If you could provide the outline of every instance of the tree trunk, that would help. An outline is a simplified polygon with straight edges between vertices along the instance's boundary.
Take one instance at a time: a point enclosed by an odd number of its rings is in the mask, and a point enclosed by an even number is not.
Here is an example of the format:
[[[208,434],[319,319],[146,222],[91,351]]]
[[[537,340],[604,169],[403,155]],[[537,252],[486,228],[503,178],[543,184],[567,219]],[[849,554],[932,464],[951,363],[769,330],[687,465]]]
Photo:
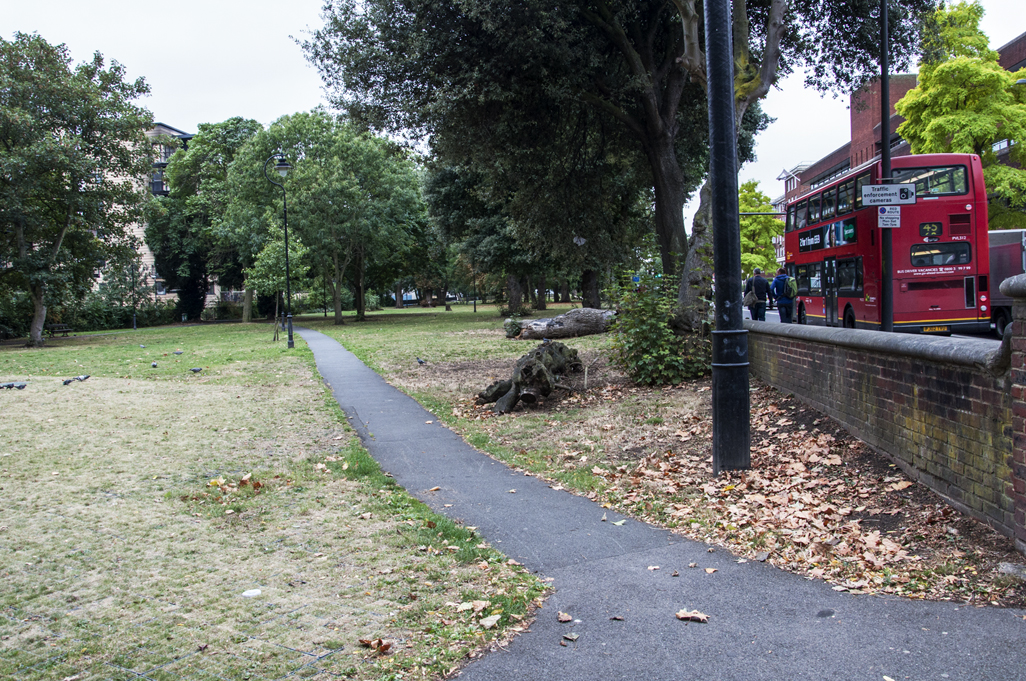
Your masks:
[[[599,292],[598,273],[592,269],[587,269],[582,273],[581,284],[583,300],[582,307],[589,308],[601,308]]]
[[[520,312],[522,305],[522,292],[520,282],[520,277],[510,273],[507,277],[508,307],[510,314],[516,314]]]
[[[364,282],[365,272],[365,263],[364,254],[361,252],[356,255],[356,266],[357,270],[356,275],[356,310],[357,312],[356,321],[364,321],[366,313],[365,286]]]
[[[673,134],[662,136],[645,145],[645,150],[650,163],[654,183],[655,205],[655,221],[656,233],[664,274],[670,276],[678,274],[680,265],[688,250],[688,244],[683,215],[683,208],[688,198],[685,189],[685,181],[679,165],[673,145]]]
[[[526,275],[525,275],[522,281],[523,287],[525,294],[525,305],[529,305],[537,310],[537,299],[536,294],[531,277]]]
[[[253,289],[247,286],[244,291],[243,310],[243,315],[242,319],[243,323],[252,323],[252,318],[253,296],[254,292]]]
[[[567,373],[582,371],[583,367],[576,350],[569,348],[558,341],[540,345],[518,360],[511,379],[494,383],[478,394],[478,404],[495,403],[494,413],[499,414],[511,411],[520,400],[530,404],[551,394],[554,389],[559,387],[557,383],[558,377]]]
[[[569,284],[569,279],[565,277],[562,281],[560,288],[561,288],[561,302],[566,303],[571,303],[571,298]]]
[[[28,347],[42,347],[45,343],[43,335],[47,309],[45,303],[45,284],[41,283],[36,285],[29,284],[29,291],[30,297],[33,303],[34,311],[30,327],[29,340],[27,344]]]
[[[546,289],[546,277],[544,271],[537,276],[537,293],[535,301],[535,309],[540,310],[546,310],[546,300],[547,296]]]
[[[403,294],[401,282],[397,282],[395,286],[395,309],[403,309],[404,305],[402,296]]]
[[[600,310],[592,308],[578,308],[552,318],[513,321],[503,324],[507,337],[522,340],[537,340],[575,337],[599,334],[607,332],[617,313],[611,310]]]
[[[711,187],[707,179],[700,190],[700,205],[693,222],[691,239],[680,283],[676,308],[671,325],[677,334],[702,332],[707,316],[708,301],[712,298],[713,242],[712,218],[711,214],[712,200]]]

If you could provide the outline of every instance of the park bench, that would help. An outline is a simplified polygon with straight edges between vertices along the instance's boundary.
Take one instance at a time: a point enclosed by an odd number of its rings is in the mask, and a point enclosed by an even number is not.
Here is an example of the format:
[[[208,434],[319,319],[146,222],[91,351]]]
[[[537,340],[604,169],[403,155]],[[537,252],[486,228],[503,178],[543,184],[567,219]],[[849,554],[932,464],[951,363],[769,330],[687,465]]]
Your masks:
[[[46,331],[52,339],[57,333],[61,333],[63,337],[68,337],[68,335],[72,330],[69,325],[61,323],[57,323],[53,324],[49,324],[45,325]]]

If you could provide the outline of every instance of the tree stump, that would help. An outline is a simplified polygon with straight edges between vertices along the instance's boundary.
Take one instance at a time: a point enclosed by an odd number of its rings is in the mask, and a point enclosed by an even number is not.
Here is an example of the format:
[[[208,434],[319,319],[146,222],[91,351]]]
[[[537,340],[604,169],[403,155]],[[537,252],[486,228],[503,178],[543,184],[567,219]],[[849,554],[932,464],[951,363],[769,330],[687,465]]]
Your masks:
[[[525,340],[534,340],[576,337],[604,333],[608,330],[616,315],[615,311],[590,308],[571,309],[558,317],[533,320],[520,320],[506,319],[503,325],[508,338],[515,338]]]
[[[559,377],[568,373],[581,371],[583,367],[576,350],[569,348],[560,342],[545,342],[517,360],[511,379],[495,382],[478,394],[478,404],[495,403],[494,411],[498,414],[506,413],[512,410],[520,400],[531,405],[540,398],[547,397],[558,385]]]

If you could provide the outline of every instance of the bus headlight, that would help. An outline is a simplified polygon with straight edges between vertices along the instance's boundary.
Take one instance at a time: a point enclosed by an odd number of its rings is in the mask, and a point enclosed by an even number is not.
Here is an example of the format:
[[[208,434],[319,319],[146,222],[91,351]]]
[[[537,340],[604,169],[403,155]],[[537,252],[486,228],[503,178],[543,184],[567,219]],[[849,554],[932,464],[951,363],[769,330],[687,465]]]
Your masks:
[[[982,305],[981,304],[980,309],[982,312],[986,312],[987,311],[987,307],[986,305]]]

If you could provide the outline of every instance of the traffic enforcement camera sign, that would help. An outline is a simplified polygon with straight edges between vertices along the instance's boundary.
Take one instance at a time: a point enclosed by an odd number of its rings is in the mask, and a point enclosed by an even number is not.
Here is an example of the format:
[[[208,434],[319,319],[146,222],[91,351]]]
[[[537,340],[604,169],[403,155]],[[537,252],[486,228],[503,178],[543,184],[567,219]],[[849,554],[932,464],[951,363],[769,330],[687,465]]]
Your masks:
[[[916,204],[916,187],[914,183],[901,183],[903,184],[879,185],[862,185],[862,194],[863,206],[888,206],[912,204]]]
[[[900,218],[901,210],[900,206],[880,206],[878,209],[878,227],[882,229],[886,228],[895,229],[900,228]]]

